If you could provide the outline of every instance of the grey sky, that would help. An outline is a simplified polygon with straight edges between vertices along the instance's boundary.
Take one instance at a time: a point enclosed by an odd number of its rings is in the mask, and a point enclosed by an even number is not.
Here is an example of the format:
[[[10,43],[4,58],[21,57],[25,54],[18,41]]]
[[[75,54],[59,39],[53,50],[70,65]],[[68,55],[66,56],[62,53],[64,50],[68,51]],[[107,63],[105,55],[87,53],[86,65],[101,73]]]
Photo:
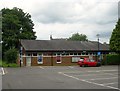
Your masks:
[[[80,33],[85,34],[87,35],[89,40],[93,40],[93,41],[97,40],[96,35],[98,32],[100,35],[100,41],[109,43],[108,42],[114,27],[115,27],[118,17],[118,0],[60,0],[62,1],[54,0],[32,0],[28,2],[28,0],[0,0],[0,3],[2,3],[2,5],[0,5],[0,9],[4,8],[5,7],[11,8],[15,7],[22,8],[24,12],[27,12],[31,14],[32,18],[33,21],[35,25],[34,27],[34,31],[36,31],[37,39],[42,40],[42,39],[47,40],[52,33],[53,37],[54,38],[66,38],[70,37],[73,33]]]

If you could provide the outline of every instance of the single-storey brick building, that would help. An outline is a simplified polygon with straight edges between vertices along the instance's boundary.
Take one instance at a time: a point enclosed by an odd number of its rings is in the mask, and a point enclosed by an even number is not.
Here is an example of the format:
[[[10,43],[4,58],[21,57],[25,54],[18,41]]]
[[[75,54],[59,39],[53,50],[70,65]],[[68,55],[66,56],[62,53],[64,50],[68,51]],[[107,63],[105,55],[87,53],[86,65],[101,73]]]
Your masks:
[[[89,58],[97,60],[99,58],[97,57],[98,53],[102,55],[99,56],[100,59],[105,60],[105,54],[109,53],[109,45],[105,44],[99,43],[99,51],[98,49],[98,42],[92,41],[78,41],[62,40],[21,40],[22,54],[21,61],[23,66],[54,66],[60,65],[58,66],[65,65],[69,66],[72,65],[77,65],[77,62],[80,58],[89,57]]]

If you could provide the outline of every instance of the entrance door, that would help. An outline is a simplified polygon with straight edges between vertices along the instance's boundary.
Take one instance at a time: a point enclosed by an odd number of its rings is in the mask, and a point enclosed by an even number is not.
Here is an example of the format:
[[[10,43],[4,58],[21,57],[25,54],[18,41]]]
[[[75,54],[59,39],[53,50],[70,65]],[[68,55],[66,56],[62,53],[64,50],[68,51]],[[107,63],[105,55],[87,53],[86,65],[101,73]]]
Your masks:
[[[26,60],[26,66],[31,66],[31,57],[27,57]]]

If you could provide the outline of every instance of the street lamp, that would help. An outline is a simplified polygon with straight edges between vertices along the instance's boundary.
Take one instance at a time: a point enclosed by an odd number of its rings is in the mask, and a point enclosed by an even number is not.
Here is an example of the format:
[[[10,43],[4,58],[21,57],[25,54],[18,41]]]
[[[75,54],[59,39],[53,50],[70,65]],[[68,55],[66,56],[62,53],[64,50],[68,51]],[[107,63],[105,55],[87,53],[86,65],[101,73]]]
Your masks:
[[[21,67],[22,55],[22,47],[20,43],[20,67]],[[19,33],[20,31],[20,36],[21,34],[23,29],[22,28],[21,26]],[[20,41],[21,43],[21,38],[19,39]]]
[[[97,53],[98,57],[98,61],[99,59],[99,54],[100,56],[99,47],[99,40],[100,34],[95,35],[97,36],[98,40],[98,51]]]
[[[99,50],[99,40],[100,34],[95,35],[97,36],[98,40],[98,52]]]

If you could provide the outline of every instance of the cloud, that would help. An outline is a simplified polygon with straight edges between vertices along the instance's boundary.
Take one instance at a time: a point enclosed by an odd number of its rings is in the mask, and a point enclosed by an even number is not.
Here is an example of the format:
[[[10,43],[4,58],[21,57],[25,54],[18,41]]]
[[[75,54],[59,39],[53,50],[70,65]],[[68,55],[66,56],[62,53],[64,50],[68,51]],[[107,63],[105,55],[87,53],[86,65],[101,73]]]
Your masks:
[[[97,40],[96,35],[98,32],[101,36],[100,41],[102,42],[107,41],[105,42],[109,42],[109,39],[115,25],[117,21],[118,15],[118,0],[75,0],[59,0],[61,1],[53,0],[32,0],[28,2],[28,0],[0,0],[1,5],[0,8],[1,9],[5,7],[11,8],[15,7],[22,8],[24,12],[27,12],[31,14],[32,18],[33,21],[35,25],[34,28],[35,33],[36,31],[37,39],[49,39],[50,34],[51,34],[56,38],[67,38],[71,36],[72,34],[77,32],[80,33],[85,34],[87,35],[89,40]]]
[[[35,17],[34,19],[38,22],[47,24],[48,23],[94,23],[103,24],[112,23],[116,21],[117,14],[118,12],[117,13],[117,8],[118,8],[116,3],[98,3],[98,2],[90,4],[86,3],[79,3],[73,2],[75,3],[68,2],[70,3],[62,2],[56,2],[52,3],[50,2],[43,6],[45,7],[39,10],[39,7],[36,12],[34,12],[33,16]]]

